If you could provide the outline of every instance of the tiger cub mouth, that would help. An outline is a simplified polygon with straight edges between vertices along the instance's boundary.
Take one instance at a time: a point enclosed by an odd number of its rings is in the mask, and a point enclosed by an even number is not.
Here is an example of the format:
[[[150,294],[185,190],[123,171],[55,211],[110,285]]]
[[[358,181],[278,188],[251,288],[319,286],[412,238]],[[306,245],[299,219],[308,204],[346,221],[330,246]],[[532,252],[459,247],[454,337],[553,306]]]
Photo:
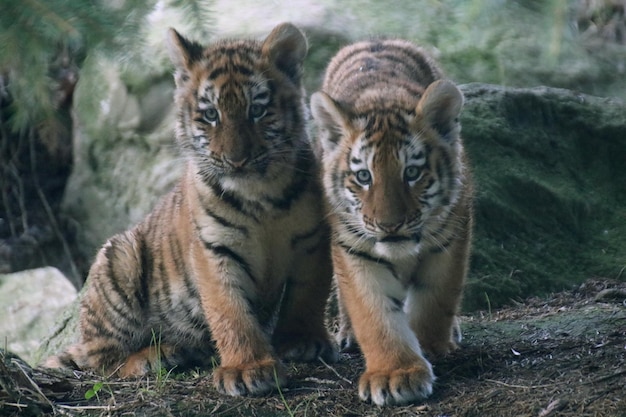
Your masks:
[[[377,239],[377,242],[382,243],[397,243],[410,242],[419,243],[421,236],[418,234],[409,236],[405,235],[387,235],[381,238]]]

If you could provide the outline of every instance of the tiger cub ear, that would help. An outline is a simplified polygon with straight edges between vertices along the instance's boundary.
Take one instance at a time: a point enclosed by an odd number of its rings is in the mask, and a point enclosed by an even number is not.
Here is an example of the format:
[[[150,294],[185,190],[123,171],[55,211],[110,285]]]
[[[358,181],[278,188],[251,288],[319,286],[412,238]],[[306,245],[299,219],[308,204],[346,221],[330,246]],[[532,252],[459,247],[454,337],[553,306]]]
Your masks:
[[[333,100],[330,96],[323,92],[316,92],[311,97],[311,112],[318,125],[318,137],[325,152],[332,151],[345,135],[347,136],[351,126],[350,119],[340,104]]]
[[[264,41],[262,47],[262,54],[270,60],[277,68],[288,76],[294,83],[299,85],[302,72],[302,65],[308,50],[308,46],[306,38],[302,31],[292,24],[288,23],[283,23],[274,28]]]
[[[170,58],[176,69],[176,73],[175,77],[177,85],[182,81],[187,79],[192,63],[200,59],[203,51],[203,47],[197,43],[189,40],[182,36],[175,29],[171,28],[168,30],[167,41],[167,47]]]
[[[460,132],[459,116],[463,105],[463,96],[459,89],[451,82],[447,80],[437,80],[428,86],[417,106],[417,115],[440,134],[443,139],[448,143],[453,142],[458,139]]]

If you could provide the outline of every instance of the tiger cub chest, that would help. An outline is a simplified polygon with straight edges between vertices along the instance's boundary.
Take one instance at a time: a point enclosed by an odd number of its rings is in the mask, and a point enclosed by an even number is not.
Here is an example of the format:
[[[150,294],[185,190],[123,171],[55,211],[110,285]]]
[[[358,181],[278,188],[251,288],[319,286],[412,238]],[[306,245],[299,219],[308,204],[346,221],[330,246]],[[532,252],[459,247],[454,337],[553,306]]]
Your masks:
[[[275,207],[250,214],[234,210],[228,202],[215,196],[199,200],[193,215],[197,234],[197,243],[205,248],[208,256],[216,259],[225,256],[239,265],[250,278],[250,293],[264,295],[280,293],[284,284],[293,274],[299,259],[305,254],[317,247],[326,236],[326,229],[320,221],[322,209],[319,199],[309,185],[305,184],[297,199],[291,201],[288,207]]]

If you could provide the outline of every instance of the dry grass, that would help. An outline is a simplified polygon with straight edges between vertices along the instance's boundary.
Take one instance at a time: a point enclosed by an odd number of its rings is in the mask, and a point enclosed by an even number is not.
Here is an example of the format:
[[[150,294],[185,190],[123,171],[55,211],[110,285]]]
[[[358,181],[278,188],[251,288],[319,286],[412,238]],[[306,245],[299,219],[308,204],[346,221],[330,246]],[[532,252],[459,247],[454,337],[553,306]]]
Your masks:
[[[378,407],[359,401],[356,392],[356,382],[364,364],[359,354],[343,354],[340,362],[331,366],[323,363],[290,366],[291,384],[280,392],[258,398],[230,398],[219,395],[211,385],[210,371],[146,378],[134,381],[107,380],[90,400],[85,400],[85,394],[103,379],[90,374],[77,373],[67,376],[32,368],[8,353],[0,365],[0,415],[189,416],[210,415],[227,417],[242,416],[496,416],[618,416],[626,415],[626,283],[606,280],[591,280],[572,291],[556,294],[548,298],[534,298],[515,306],[491,312],[481,312],[464,317],[465,339],[461,349],[449,356],[433,362],[438,378],[434,395],[423,403],[400,407]]]

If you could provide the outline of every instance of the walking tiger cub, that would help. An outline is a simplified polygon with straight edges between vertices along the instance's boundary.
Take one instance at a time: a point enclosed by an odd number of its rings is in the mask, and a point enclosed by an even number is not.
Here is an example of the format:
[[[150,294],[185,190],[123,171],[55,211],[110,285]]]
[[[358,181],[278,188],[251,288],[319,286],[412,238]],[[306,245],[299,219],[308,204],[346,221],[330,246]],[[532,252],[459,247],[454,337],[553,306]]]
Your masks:
[[[460,336],[457,318],[469,256],[472,221],[472,187],[460,134],[459,116],[463,101],[462,93],[449,81],[443,79],[439,67],[419,48],[403,40],[357,42],[340,50],[328,65],[322,90],[311,97],[311,109],[318,126],[318,144],[322,151],[323,178],[332,230],[332,253],[341,316],[338,338],[343,348],[357,341],[366,359],[366,369],[359,381],[359,396],[380,405],[405,403],[424,398],[431,394],[435,377],[431,365],[421,352],[444,354],[455,348]]]
[[[111,238],[99,252],[90,271],[80,307],[80,342],[47,362],[49,366],[68,366],[114,373],[121,377],[139,376],[160,365],[181,367],[210,364],[213,342],[222,361],[212,374],[217,390],[233,396],[264,393],[285,382],[285,369],[279,358],[308,361],[320,357],[334,362],[338,355],[324,325],[324,311],[332,279],[328,225],[323,221],[322,192],[314,158],[305,130],[304,93],[301,84],[302,64],[308,49],[304,34],[290,23],[277,26],[263,42],[248,40],[220,41],[205,48],[170,30],[168,50],[175,65],[177,121],[176,130],[177,142],[187,162],[182,180],[143,221],[132,229]]]

